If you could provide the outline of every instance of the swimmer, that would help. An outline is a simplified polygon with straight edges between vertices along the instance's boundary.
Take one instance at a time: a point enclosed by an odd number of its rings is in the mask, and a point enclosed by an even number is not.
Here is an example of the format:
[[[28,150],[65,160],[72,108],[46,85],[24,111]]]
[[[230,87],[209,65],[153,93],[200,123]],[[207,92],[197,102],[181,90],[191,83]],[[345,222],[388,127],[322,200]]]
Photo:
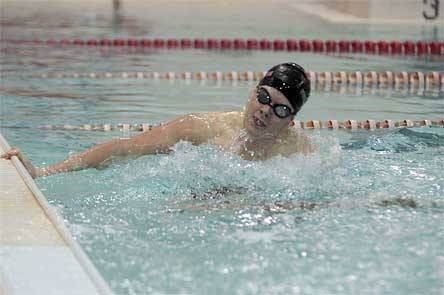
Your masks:
[[[292,128],[292,123],[295,116],[306,102],[310,94],[310,81],[302,67],[294,63],[284,63],[273,67],[269,70],[255,88],[251,90],[249,97],[243,112],[219,112],[197,113],[181,116],[175,119],[132,138],[120,138],[96,145],[81,154],[71,156],[60,163],[40,168],[34,167],[18,148],[14,148],[3,154],[1,158],[9,159],[13,156],[18,156],[33,178],[59,173],[79,170],[103,165],[115,157],[132,156],[139,156],[151,154],[169,153],[174,145],[180,141],[188,141],[194,145],[211,144],[221,149],[238,155],[247,160],[265,160],[277,155],[288,156],[295,153],[309,154],[316,150],[307,137],[299,130]]]

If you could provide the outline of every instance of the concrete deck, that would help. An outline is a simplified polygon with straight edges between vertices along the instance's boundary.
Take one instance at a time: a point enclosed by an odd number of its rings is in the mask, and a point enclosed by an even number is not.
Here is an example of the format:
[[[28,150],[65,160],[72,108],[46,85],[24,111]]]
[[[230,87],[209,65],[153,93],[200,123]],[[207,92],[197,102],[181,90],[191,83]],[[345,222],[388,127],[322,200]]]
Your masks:
[[[40,294],[113,294],[105,282],[70,234],[64,225],[63,220],[48,203],[18,159],[14,157],[11,161],[0,158],[0,294],[21,294],[25,295]],[[10,147],[0,134],[0,155]]]

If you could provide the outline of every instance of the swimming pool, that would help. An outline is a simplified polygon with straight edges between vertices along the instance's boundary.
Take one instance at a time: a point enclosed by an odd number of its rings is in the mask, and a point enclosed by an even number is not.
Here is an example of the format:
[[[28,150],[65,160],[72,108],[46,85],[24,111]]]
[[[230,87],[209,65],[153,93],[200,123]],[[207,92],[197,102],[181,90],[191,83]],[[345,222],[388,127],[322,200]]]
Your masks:
[[[180,142],[171,155],[151,156],[114,163],[102,171],[93,169],[39,179],[38,184],[51,203],[59,209],[79,242],[116,294],[179,293],[206,294],[210,293],[381,294],[438,294],[444,290],[444,224],[443,162],[444,130],[439,127],[368,131],[316,130],[306,132],[322,148],[319,154],[306,157],[276,158],[263,162],[249,162],[207,146],[196,147]],[[216,110],[240,110],[253,83],[228,83],[122,79],[30,79],[26,74],[53,71],[231,71],[261,71],[281,61],[294,60],[314,71],[442,71],[444,61],[427,57],[348,55],[325,55],[308,53],[156,50],[145,52],[112,51],[104,52],[94,48],[54,48],[3,44],[1,133],[13,144],[19,145],[37,166],[63,160],[69,153],[82,151],[94,144],[119,136],[132,136],[134,132],[105,132],[38,129],[40,125],[145,123],[156,124],[185,113]],[[89,13],[63,2],[55,5],[42,4],[39,9],[18,10],[23,1],[5,3],[9,25],[5,27],[4,35],[31,38],[36,35],[58,38],[115,36],[230,37],[261,36],[348,39],[430,39],[429,30],[415,27],[357,26],[331,26],[293,10],[240,5],[231,20],[244,19],[240,25],[222,19],[231,11],[222,4],[201,4],[199,12],[192,11],[199,4],[152,5],[150,10],[143,4],[128,4],[119,30],[113,29],[109,16],[94,17],[101,4],[94,4]],[[300,115],[301,120],[425,119],[438,120],[443,119],[443,94],[375,93],[326,93],[316,90]],[[209,190],[234,190],[227,195],[207,194]],[[44,18],[52,13],[61,13],[60,19]],[[298,26],[288,27],[293,18],[298,18]],[[170,24],[171,15],[179,18]]]

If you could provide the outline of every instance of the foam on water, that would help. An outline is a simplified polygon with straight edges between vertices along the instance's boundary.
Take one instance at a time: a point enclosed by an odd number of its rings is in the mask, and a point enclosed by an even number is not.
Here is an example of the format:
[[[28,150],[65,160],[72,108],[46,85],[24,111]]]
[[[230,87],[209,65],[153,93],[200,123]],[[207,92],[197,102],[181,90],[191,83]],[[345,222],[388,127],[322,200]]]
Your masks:
[[[245,161],[239,157],[208,146],[197,147],[185,142],[178,143],[170,155],[145,156],[138,159],[114,163],[104,170],[89,170],[45,178],[39,181],[52,202],[60,207],[82,245],[118,294],[163,293],[186,293],[205,294],[211,292],[248,294],[260,292],[315,294],[339,292],[343,294],[420,293],[425,290],[436,293],[443,288],[441,277],[444,264],[444,254],[442,250],[444,206],[442,163],[444,148],[442,129],[430,128],[369,133],[313,133],[312,138],[320,147],[320,153],[308,156],[296,155],[289,158],[277,157],[261,162]],[[351,140],[341,144],[338,138],[351,135]]]

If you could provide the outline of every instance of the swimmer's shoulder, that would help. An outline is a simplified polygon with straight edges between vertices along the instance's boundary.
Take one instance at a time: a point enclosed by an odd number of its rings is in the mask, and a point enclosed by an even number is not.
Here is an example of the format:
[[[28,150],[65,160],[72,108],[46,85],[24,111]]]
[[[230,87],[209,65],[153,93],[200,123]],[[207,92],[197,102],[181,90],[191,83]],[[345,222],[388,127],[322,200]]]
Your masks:
[[[221,118],[224,122],[232,127],[237,127],[241,126],[244,118],[244,116],[243,112],[231,111],[233,112],[225,112],[221,114]]]
[[[280,139],[280,143],[276,145],[273,151],[273,155],[281,155],[286,157],[290,156],[294,154],[302,154],[306,155],[315,153],[318,151],[318,147],[314,144],[311,141],[308,137],[302,130],[298,130],[294,128],[290,128],[283,138]]]
[[[182,130],[180,132],[188,130],[188,133],[193,134],[192,136],[198,139],[197,142],[205,142],[213,138],[223,136],[228,136],[233,130],[237,130],[242,123],[242,113],[238,112],[203,112],[199,113],[192,113],[181,117],[180,124],[177,128]]]
[[[319,152],[319,147],[313,143],[307,135],[301,130],[295,130],[295,131],[298,135],[298,141],[299,145],[298,148],[300,151],[302,153],[306,155],[315,153]]]
[[[231,128],[239,126],[243,120],[243,113],[234,111],[232,112],[215,112],[195,113],[188,115],[192,117],[196,120],[204,122],[211,125],[219,126],[225,128]]]

